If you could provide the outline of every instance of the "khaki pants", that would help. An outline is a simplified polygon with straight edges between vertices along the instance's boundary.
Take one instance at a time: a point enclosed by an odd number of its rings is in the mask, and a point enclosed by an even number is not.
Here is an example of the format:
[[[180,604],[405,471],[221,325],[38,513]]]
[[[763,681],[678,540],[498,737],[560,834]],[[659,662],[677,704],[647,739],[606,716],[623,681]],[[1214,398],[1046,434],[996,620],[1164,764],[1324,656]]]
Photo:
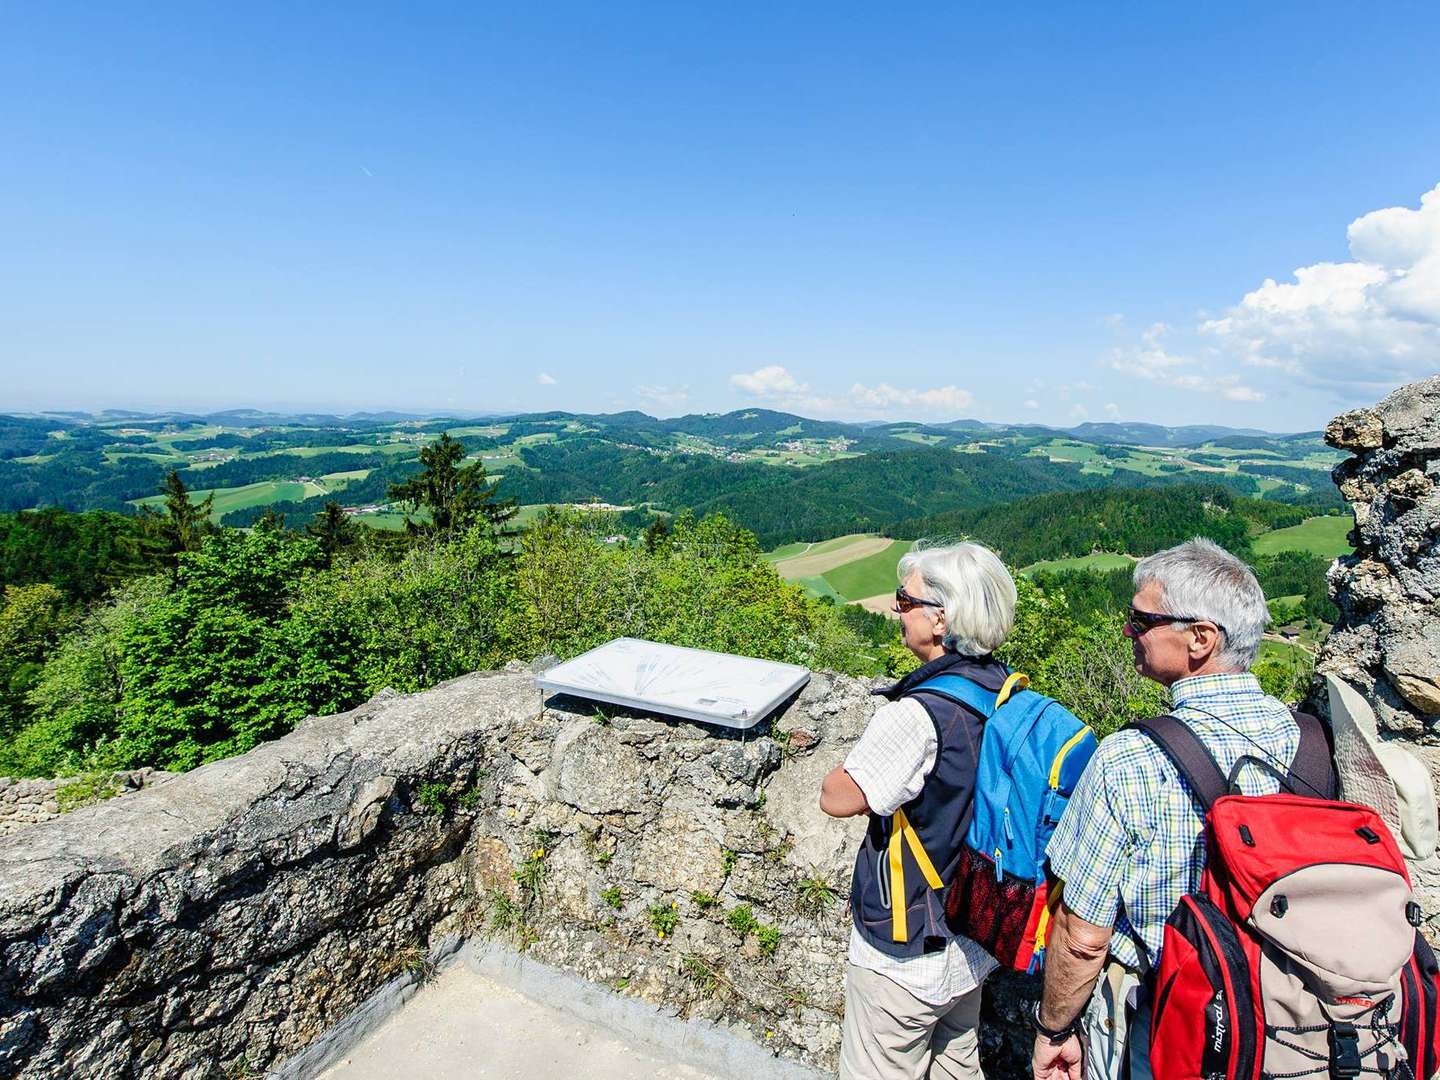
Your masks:
[[[979,987],[942,1006],[926,1004],[886,977],[851,964],[847,969],[845,1006],[839,1076],[843,1080],[982,1080],[977,1033],[982,991]]]
[[[1084,1080],[1150,1080],[1149,1047],[1151,1011],[1142,983],[1132,971],[1110,960],[1104,969],[1082,1019],[1085,1058]]]

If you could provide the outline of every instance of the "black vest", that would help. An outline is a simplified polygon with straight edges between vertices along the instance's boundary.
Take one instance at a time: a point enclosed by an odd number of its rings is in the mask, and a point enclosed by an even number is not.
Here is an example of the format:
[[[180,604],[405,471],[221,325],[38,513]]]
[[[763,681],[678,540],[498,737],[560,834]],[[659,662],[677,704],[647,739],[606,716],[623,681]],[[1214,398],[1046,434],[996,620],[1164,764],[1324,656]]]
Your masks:
[[[919,794],[892,816],[870,815],[868,829],[858,855],[852,880],[851,905],[855,925],[868,943],[891,956],[906,957],[943,949],[955,936],[944,918],[945,890],[934,886],[912,844],[917,840],[941,886],[947,886],[953,878],[970,821],[984,717],[966,706],[914,688],[942,672],[967,678],[998,694],[1008,673],[1004,666],[988,657],[979,659],[948,654],[928,663],[893,686],[875,692],[893,700],[913,695],[926,711],[937,732],[936,761]],[[903,904],[904,940],[895,940],[896,906]],[[914,833],[893,843],[902,818]],[[896,890],[896,865],[904,888]]]

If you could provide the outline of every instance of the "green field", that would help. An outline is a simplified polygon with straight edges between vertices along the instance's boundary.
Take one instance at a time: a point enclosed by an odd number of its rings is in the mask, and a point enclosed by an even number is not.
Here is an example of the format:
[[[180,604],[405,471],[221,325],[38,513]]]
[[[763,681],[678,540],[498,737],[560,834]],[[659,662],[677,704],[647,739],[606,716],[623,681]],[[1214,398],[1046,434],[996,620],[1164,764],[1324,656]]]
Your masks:
[[[1042,561],[1023,568],[1022,572],[1028,574],[1043,570],[1055,572],[1086,570],[1102,573],[1118,569],[1128,569],[1134,566],[1135,560],[1130,556],[1104,552],[1095,552],[1084,556]]]
[[[898,562],[911,548],[914,542],[895,540],[885,550],[831,570],[822,575],[836,593],[848,600],[858,600],[893,591],[897,583],[896,575]]]
[[[1346,536],[1354,523],[1350,515],[1329,515],[1310,518],[1298,525],[1265,533],[1255,538],[1253,548],[1256,555],[1272,555],[1281,551],[1302,551],[1330,558],[1349,553],[1351,548]]]
[[[772,551],[764,553],[761,557],[766,561],[772,563],[801,554],[812,545],[804,541],[784,545]]]
[[[326,486],[313,482],[301,483],[297,481],[263,481],[257,483],[236,487],[207,490],[193,490],[189,493],[192,503],[200,503],[208,496],[215,495],[210,517],[217,523],[224,514],[239,510],[285,501],[300,501],[306,498],[327,493]],[[138,506],[158,506],[163,504],[165,496],[152,496],[132,502]]]

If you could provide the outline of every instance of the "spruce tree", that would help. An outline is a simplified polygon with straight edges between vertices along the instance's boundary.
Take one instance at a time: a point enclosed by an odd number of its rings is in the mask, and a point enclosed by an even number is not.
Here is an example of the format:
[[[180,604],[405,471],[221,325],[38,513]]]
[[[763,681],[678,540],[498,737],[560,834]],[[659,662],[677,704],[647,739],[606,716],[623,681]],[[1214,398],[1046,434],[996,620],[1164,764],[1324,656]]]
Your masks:
[[[164,513],[158,513],[147,507],[143,512],[147,526],[161,543],[164,560],[173,568],[178,562],[178,556],[183,552],[198,550],[203,537],[214,529],[209,520],[213,505],[213,492],[200,503],[192,503],[188,489],[176,470],[171,469],[162,486],[164,497]]]
[[[388,486],[388,497],[406,504],[407,514],[415,514],[423,508],[429,513],[429,522],[407,516],[406,529],[413,535],[452,537],[483,523],[495,534],[504,534],[506,525],[518,512],[514,500],[497,498],[499,482],[489,482],[482,462],[464,464],[465,446],[446,432],[418,453],[422,470],[408,480]]]
[[[318,541],[327,561],[331,562],[338,553],[358,542],[360,527],[346,515],[338,502],[330,500],[325,503],[323,510],[306,528],[306,533]]]

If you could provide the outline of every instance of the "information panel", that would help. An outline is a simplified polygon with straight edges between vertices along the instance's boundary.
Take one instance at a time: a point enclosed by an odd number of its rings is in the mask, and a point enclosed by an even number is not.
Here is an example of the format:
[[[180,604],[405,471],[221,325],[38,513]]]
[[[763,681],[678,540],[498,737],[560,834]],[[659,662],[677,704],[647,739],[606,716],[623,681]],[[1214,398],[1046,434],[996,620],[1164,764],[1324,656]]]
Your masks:
[[[801,666],[629,638],[617,638],[555,667],[536,679],[542,689],[738,729],[748,729],[763,720],[783,701],[809,681],[810,671]]]

